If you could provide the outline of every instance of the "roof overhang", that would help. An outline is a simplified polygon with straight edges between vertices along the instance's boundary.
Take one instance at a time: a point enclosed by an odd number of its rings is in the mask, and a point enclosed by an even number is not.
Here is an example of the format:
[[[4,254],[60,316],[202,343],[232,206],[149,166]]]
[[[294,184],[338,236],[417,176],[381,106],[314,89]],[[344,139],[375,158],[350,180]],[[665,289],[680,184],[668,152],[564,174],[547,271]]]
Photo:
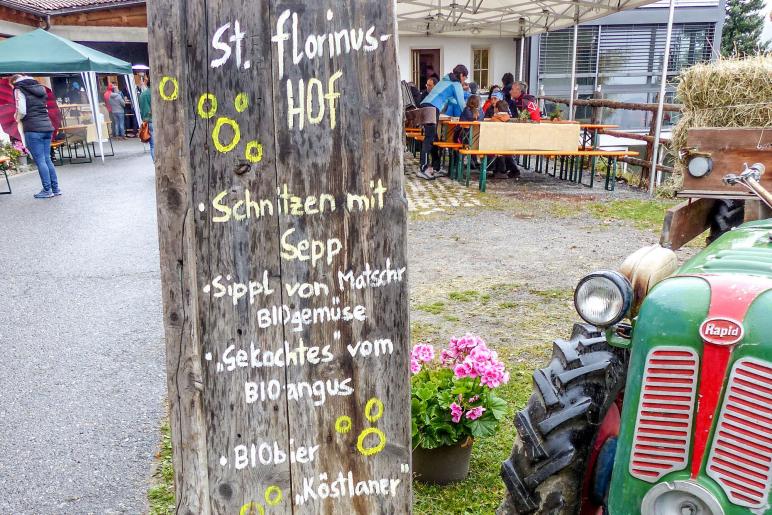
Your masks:
[[[450,0],[397,0],[397,13],[399,33],[403,35],[424,35],[499,37],[525,37],[569,27],[575,24],[589,21],[622,11],[653,3],[657,0]]]
[[[0,0],[0,5],[41,17],[62,15],[104,10],[123,8],[146,4],[146,0],[117,0],[112,3],[83,5],[56,9],[45,9],[27,6],[23,1],[17,0]]]

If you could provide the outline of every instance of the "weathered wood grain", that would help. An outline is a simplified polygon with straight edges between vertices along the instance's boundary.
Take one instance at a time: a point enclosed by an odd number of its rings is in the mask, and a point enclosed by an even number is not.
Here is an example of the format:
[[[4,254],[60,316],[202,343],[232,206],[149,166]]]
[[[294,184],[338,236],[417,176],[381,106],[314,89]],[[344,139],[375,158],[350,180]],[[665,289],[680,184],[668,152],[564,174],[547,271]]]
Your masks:
[[[160,241],[178,513],[261,513],[258,505],[273,513],[407,513],[411,512],[407,285],[405,279],[380,288],[338,289],[337,272],[389,266],[394,269],[405,267],[406,203],[402,187],[401,137],[402,115],[396,59],[395,7],[393,2],[321,0],[311,3],[157,0],[149,4]],[[297,13],[302,45],[307,35],[374,26],[379,48],[294,63],[292,53],[280,53],[272,39],[280,16],[287,9]],[[275,352],[300,346],[329,348],[335,359],[314,366],[245,366],[223,371],[225,354],[255,348]],[[291,323],[266,324],[265,310],[355,306],[364,306],[366,321],[328,322],[297,327]],[[342,72],[331,86],[342,96],[321,98],[327,112],[316,125],[307,117],[302,130],[296,115],[294,127],[289,127],[287,82],[313,84],[310,91],[328,93],[335,73]],[[351,472],[352,482],[389,479],[394,495],[344,495],[334,499],[303,493]],[[312,263],[287,256],[282,236],[295,244],[305,238],[321,241],[339,239],[343,246],[330,262]],[[278,194],[285,189],[303,198],[325,194],[335,197],[336,209],[326,213],[296,215],[280,212]],[[242,200],[249,194],[252,200],[273,200],[274,211],[258,219],[217,221],[220,206]],[[235,446],[274,444],[288,456],[285,462],[236,468]],[[262,283],[265,275],[271,294],[257,295],[253,303],[216,296],[213,280]],[[234,34],[236,20],[244,34],[240,66],[235,65],[237,40],[230,43],[234,54],[219,67],[211,63],[224,55],[211,44],[217,29],[231,23],[221,41]],[[349,380],[353,394],[321,398],[316,390],[295,401],[286,394],[295,384],[322,385]],[[354,357],[347,348],[363,340],[389,339],[394,351],[378,357]],[[346,209],[347,194],[375,195],[379,180],[385,189],[383,205],[364,211]],[[367,427],[379,430],[387,440],[384,450],[367,457],[357,450],[358,438]],[[248,402],[247,386],[274,383],[282,388],[278,398]],[[288,292],[291,285],[315,282],[329,286],[329,293],[305,298]],[[289,450],[319,445],[315,459],[290,463]],[[169,99],[170,79],[163,97],[157,87],[164,76],[178,80],[179,98]],[[366,418],[365,405],[375,397],[383,402],[383,416]],[[255,164],[246,159],[247,145],[262,144],[262,159]],[[359,440],[362,448],[371,448],[380,441],[374,429]],[[351,417],[351,432],[335,431],[339,416]],[[319,99],[313,99],[312,120],[320,111]],[[241,140],[225,150],[232,139],[237,126]],[[330,117],[333,106],[337,115],[334,129]],[[269,507],[266,492],[277,502]]]
[[[716,202],[714,199],[700,198],[693,200],[689,200],[669,209],[665,216],[661,236],[660,245],[673,250],[677,250],[709,229],[711,221],[710,214]]]
[[[395,268],[405,266],[406,204],[402,189],[401,143],[402,111],[395,51],[396,28],[393,3],[376,0],[349,2],[323,0],[305,3],[272,2],[272,21],[274,25],[285,8],[298,13],[299,31],[304,35],[329,32],[322,28],[376,28],[375,35],[393,35],[377,52],[345,55],[331,60],[302,61],[297,67],[285,60],[286,77],[275,82],[278,97],[285,97],[288,79],[296,89],[299,81],[319,78],[323,84],[337,71],[344,72],[336,86],[341,93],[336,129],[330,129],[326,119],[317,125],[306,124],[302,131],[288,129],[286,103],[276,102],[278,177],[295,192],[331,192],[344,204],[346,192],[363,193],[371,191],[370,181],[382,180],[387,190],[384,209],[352,214],[341,210],[327,217],[315,216],[297,220],[280,218],[280,233],[295,226],[299,238],[341,238],[346,246],[330,268],[363,270],[366,264],[382,270],[388,257]],[[340,358],[326,367],[289,369],[288,382],[311,382],[333,378],[352,378],[353,396],[332,398],[320,409],[290,403],[289,410],[295,439],[324,442],[319,463],[293,467],[293,492],[302,492],[304,478],[314,478],[326,471],[332,480],[340,472],[352,471],[356,479],[401,478],[401,494],[396,497],[364,497],[336,500],[311,500],[302,513],[410,513],[409,475],[401,472],[401,464],[410,465],[410,413],[407,365],[409,358],[407,291],[404,283],[397,287],[336,292],[342,306],[362,304],[367,307],[367,322],[313,327],[284,335],[292,345],[301,338],[316,345],[330,345]],[[351,357],[345,346],[387,337],[393,341],[394,354],[376,360]],[[370,426],[382,429],[389,439],[385,451],[368,459],[356,451],[356,436]],[[282,263],[283,281],[328,282],[330,267],[311,268],[298,262]],[[384,417],[373,424],[363,416],[367,401],[375,396],[385,403]],[[336,416],[347,415],[354,421],[351,434],[337,435],[333,427]],[[308,300],[287,299],[299,307],[315,307],[330,302],[322,297]],[[328,9],[334,13],[333,22],[325,23]],[[340,330],[340,340],[334,338],[334,329]],[[274,63],[274,74],[278,76],[278,63]]]
[[[190,195],[191,170],[188,158],[188,123],[192,110],[183,102],[170,103],[161,101],[158,88],[154,87],[152,96],[156,145],[156,193],[158,208],[159,238],[166,347],[170,416],[173,439],[173,456],[177,497],[177,513],[210,514],[209,505],[205,421],[203,412],[201,358],[196,323],[196,281],[197,271],[192,236],[194,225]],[[183,77],[187,74],[186,46],[178,43],[187,37],[185,22],[187,10],[176,2],[150,2],[150,64],[154,70],[163,70],[164,74],[175,77]]]

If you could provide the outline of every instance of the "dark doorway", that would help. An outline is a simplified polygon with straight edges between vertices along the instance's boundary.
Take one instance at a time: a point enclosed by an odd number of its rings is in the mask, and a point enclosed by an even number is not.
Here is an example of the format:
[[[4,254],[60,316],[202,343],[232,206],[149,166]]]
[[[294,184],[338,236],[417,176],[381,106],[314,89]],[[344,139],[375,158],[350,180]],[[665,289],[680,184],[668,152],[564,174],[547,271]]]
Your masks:
[[[439,78],[442,76],[441,65],[441,49],[414,49],[412,52],[412,72],[413,81],[421,90],[425,90],[426,80],[433,75]]]

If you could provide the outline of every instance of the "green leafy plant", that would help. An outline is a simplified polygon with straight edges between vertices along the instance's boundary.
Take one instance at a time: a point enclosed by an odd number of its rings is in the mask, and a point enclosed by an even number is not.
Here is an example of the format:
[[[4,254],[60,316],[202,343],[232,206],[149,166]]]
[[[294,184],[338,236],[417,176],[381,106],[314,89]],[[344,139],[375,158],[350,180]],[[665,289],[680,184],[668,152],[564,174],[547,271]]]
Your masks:
[[[451,339],[447,347],[440,352],[439,360],[435,359],[434,347],[427,344],[417,344],[411,352],[412,392],[412,446],[430,449],[466,442],[470,438],[493,436],[498,430],[500,422],[507,412],[507,402],[495,394],[495,389],[509,381],[509,376],[495,351],[490,350],[482,339],[471,334],[459,339]]]
[[[6,143],[8,144],[0,144],[0,157],[7,157],[11,159],[8,161],[0,162],[0,170],[8,170],[17,168],[22,151],[16,148],[12,144]]]
[[[562,119],[562,111],[560,108],[556,107],[549,115],[549,119],[553,121],[557,121]]]

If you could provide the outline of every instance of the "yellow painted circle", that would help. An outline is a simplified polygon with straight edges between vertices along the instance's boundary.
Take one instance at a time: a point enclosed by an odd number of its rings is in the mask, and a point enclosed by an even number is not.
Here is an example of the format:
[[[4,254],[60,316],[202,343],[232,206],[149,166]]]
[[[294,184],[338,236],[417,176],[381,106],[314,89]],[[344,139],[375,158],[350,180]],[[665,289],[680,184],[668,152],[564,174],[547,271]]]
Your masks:
[[[211,118],[216,114],[218,105],[216,97],[210,93],[205,93],[200,96],[198,103],[198,113],[201,118],[207,119]],[[204,109],[207,102],[209,103],[209,110]]]
[[[247,143],[245,151],[245,156],[247,160],[253,163],[257,163],[261,161],[263,157],[263,148],[261,144],[256,141],[251,141]]]
[[[366,403],[365,410],[365,415],[368,421],[375,422],[381,418],[383,414],[384,406],[382,402],[377,398],[372,398]],[[374,406],[377,410],[376,414],[371,414]]]
[[[177,100],[179,93],[179,85],[177,79],[169,76],[164,76],[161,80],[159,84],[159,92],[162,99],[168,101],[172,101]],[[167,85],[170,81],[172,84],[172,92],[167,94]]]
[[[351,430],[352,426],[352,421],[350,417],[344,415],[337,418],[335,424],[335,428],[337,432],[343,434],[347,433]]]
[[[234,103],[235,108],[237,112],[242,113],[248,108],[249,104],[249,96],[245,93],[239,93],[236,97]]]
[[[282,490],[278,486],[272,485],[267,488],[264,494],[265,501],[269,506],[273,506],[277,505],[282,501],[283,495]]]
[[[218,151],[224,153],[229,152],[236,147],[240,140],[240,128],[237,122],[232,119],[224,117],[218,118],[212,133],[212,136],[215,147]],[[220,140],[220,131],[224,125],[228,125],[233,129],[234,133],[232,140],[225,146]]]
[[[242,506],[240,510],[239,515],[265,515],[265,511],[262,505],[258,504],[254,502],[250,502]]]
[[[367,456],[371,456],[379,453],[384,449],[387,442],[385,434],[380,429],[371,427],[362,431],[357,440],[357,448],[362,455]],[[375,446],[366,448],[364,446],[364,439],[371,434],[378,436],[379,442]]]

